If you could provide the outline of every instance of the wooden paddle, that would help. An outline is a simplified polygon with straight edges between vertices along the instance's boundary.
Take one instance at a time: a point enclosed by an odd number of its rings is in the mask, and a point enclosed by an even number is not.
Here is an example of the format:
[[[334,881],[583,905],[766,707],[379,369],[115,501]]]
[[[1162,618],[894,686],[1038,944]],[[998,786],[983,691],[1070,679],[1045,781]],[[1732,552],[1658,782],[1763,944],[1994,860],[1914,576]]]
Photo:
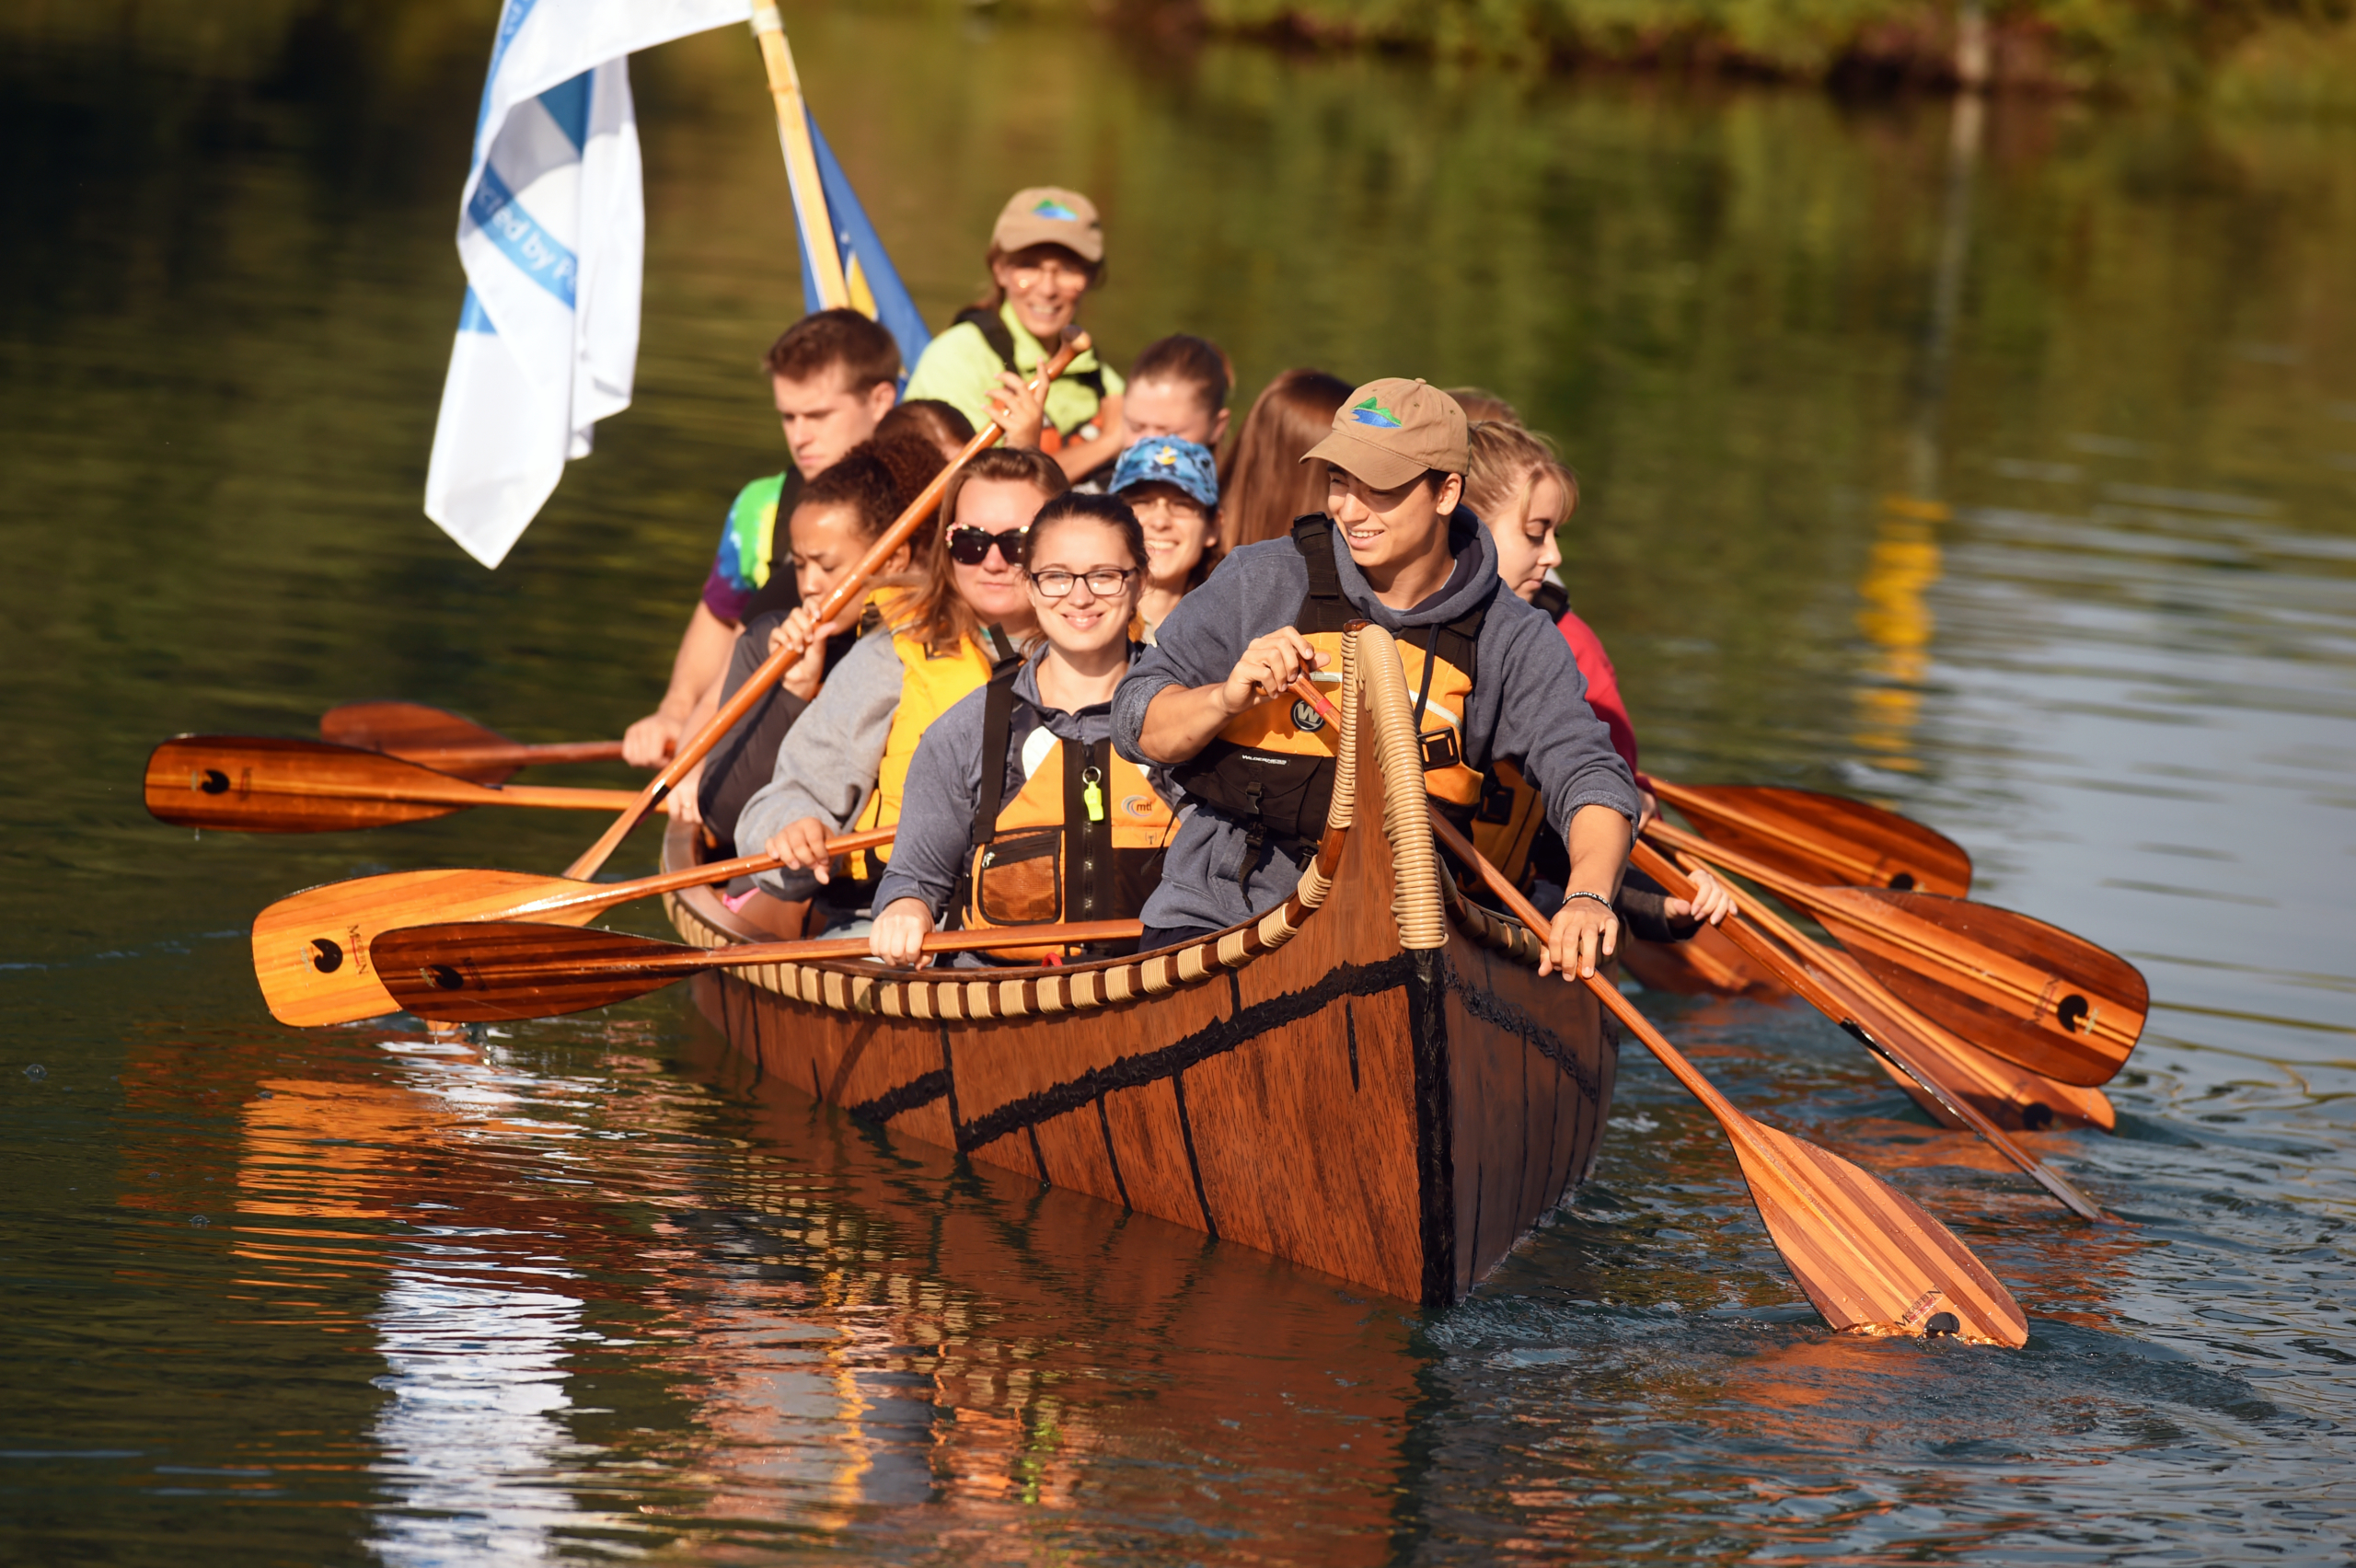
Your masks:
[[[1869,1172],[1803,1140],[1764,1125],[1737,1109],[1602,976],[1582,977],[1593,993],[1718,1120],[1743,1169],[1755,1206],[1796,1281],[1832,1327],[1875,1334],[1951,1332],[1980,1342],[2019,1347],[2027,1342],[2026,1317],[2008,1292],[1943,1225]],[[1439,842],[1461,862],[1475,869],[1506,908],[1536,934],[1551,926],[1501,873],[1435,811],[1429,819]]]
[[[694,736],[688,739],[599,838],[566,870],[569,876],[586,879],[597,870],[627,835],[768,693],[803,652],[807,642],[788,637]],[[869,582],[894,553],[909,541],[938,505],[952,478],[971,459],[1000,439],[1004,431],[995,421],[984,427],[878,538],[817,605],[810,626],[825,628],[864,594]],[[1039,371],[1030,389],[1043,393],[1091,340],[1086,332],[1068,325],[1057,352]]]
[[[1882,983],[1907,1004],[1994,1055],[2063,1083],[2094,1088],[2116,1075],[2138,1039],[2148,1008],[2148,991],[2141,974],[2122,959],[2069,932],[2023,915],[1964,899],[1886,889],[1816,887],[1692,835],[1656,823],[1646,831],[1659,843],[1756,882],[1782,901],[1814,917]]]
[[[600,929],[580,929],[526,922],[436,924],[387,931],[373,940],[370,951],[376,968],[402,1009],[438,1022],[488,1022],[553,1017],[623,1001],[707,971],[780,963],[867,958],[871,942],[864,937],[747,944],[708,950]],[[1134,919],[940,933],[922,940],[926,952],[979,951],[999,948],[1136,940],[1144,928]]]
[[[610,812],[635,800],[629,791],[558,787],[492,786],[447,774],[378,752],[293,738],[184,735],[164,742],[150,755],[144,783],[146,808],[160,821],[190,827],[266,833],[306,833],[356,829],[438,817],[477,806],[502,805]]]
[[[383,931],[405,927],[527,917],[553,925],[578,925],[628,902],[774,869],[778,859],[761,854],[705,864],[635,881],[604,883],[495,870],[432,870],[388,873],[323,885],[281,899],[257,917],[250,938],[256,976],[271,1014],[288,1026],[315,1027],[352,1022],[398,1010],[400,1005],[377,975],[369,955],[372,942]],[[843,855],[891,842],[895,830],[883,827],[828,840],[829,855]]]
[[[620,760],[623,744],[618,741],[524,744],[445,709],[406,701],[382,700],[340,705],[320,716],[320,739],[332,744],[383,753],[480,783],[500,784],[525,766]]]
[[[1721,930],[1747,955],[1765,966],[1810,1004],[1930,1095],[1955,1122],[1971,1130],[2079,1216],[2100,1223],[2111,1217],[2066,1179],[2021,1146],[1974,1105],[1963,1086],[1970,1065],[1958,1059],[1942,1040],[1914,1027],[1903,1008],[1881,1006],[1803,948],[1787,954],[1750,922],[1757,902],[1738,887],[1733,891],[1742,913],[1722,923]],[[1659,883],[1672,897],[1692,898],[1694,888],[1687,874],[1646,845],[1638,842],[1632,849],[1630,865]]]
[[[1845,797],[1772,786],[1686,786],[1649,777],[1639,780],[1685,815],[1700,834],[1800,881],[1832,886],[1863,886],[1961,895],[1969,893],[1973,869],[1968,853],[1952,840],[1898,813]]]

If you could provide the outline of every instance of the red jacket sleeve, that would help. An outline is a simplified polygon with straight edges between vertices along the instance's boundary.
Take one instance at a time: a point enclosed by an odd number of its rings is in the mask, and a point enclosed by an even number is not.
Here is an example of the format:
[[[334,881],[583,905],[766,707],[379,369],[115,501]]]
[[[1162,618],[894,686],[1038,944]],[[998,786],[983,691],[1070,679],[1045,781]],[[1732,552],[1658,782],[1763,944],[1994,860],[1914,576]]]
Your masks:
[[[1597,717],[1607,726],[1612,745],[1633,773],[1639,771],[1636,737],[1617,685],[1615,670],[1599,637],[1575,612],[1565,612],[1557,624],[1585,680],[1587,700]]]

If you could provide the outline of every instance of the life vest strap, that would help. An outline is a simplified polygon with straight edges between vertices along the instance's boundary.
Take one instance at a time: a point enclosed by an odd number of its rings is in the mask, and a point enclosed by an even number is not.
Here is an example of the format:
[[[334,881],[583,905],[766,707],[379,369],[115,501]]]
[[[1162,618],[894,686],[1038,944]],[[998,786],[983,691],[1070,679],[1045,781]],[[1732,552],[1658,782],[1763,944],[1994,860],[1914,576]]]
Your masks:
[[[1009,372],[1023,375],[1015,360],[1015,346],[1012,336],[998,309],[971,306],[958,312],[951,324],[965,323],[975,326]],[[1107,392],[1101,365],[1083,372],[1068,371],[1058,379],[1071,382],[1092,392],[1100,410]],[[1085,419],[1069,429],[1056,427],[1066,437],[1089,421]]]

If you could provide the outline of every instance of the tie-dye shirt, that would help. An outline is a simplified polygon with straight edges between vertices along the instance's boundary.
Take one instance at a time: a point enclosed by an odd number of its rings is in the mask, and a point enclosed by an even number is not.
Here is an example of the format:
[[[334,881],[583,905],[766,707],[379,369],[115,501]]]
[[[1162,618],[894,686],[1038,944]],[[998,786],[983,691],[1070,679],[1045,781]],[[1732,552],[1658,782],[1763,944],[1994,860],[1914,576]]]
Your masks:
[[[799,475],[791,471],[754,480],[742,489],[731,505],[710,571],[702,591],[702,602],[715,617],[732,626],[743,623],[748,604],[770,578],[774,562],[780,559],[777,548],[780,525],[790,519],[793,496],[798,495],[802,482]]]

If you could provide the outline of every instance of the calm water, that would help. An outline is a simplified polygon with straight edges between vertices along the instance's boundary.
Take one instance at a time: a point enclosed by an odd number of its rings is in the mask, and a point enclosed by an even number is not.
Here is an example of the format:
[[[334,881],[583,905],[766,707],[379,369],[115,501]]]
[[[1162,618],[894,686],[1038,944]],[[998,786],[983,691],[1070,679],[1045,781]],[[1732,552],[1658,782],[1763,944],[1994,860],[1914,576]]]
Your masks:
[[[1220,338],[1253,387],[1290,363],[1492,386],[1563,438],[1592,497],[1568,540],[1576,601],[1613,648],[1654,767],[1672,777],[1796,781],[1891,801],[1968,843],[1986,897],[2064,923],[2142,964],[2159,1005],[2116,1097],[2121,1133],[2033,1139],[2135,1227],[2096,1237],[1912,1108],[1828,1025],[1790,1008],[1646,999],[1735,1097],[1887,1173],[1977,1247],[2032,1314],[2026,1352],[1834,1340],[1796,1299],[1708,1120],[1635,1055],[1599,1177],[1470,1304],[1420,1316],[1248,1252],[894,1142],[744,1073],[677,993],[453,1046],[384,1024],[298,1035],[269,1021],[247,972],[243,923],[297,886],[433,863],[560,868],[585,824],[485,813],[364,836],[192,839],[144,817],[136,785],[145,747],[175,730],[306,731],[333,701],[388,695],[447,704],[528,740],[608,735],[649,706],[729,493],[780,461],[753,359],[798,305],[778,160],[749,42],[716,34],[640,62],[651,228],[641,393],[498,574],[474,568],[418,512],[459,280],[448,237],[493,6],[33,6],[1,18],[0,662],[11,766],[0,844],[0,1560],[42,1563],[854,1560],[1353,1562],[1652,1557],[1717,1561],[2344,1562],[2356,1533],[2356,132],[2010,107],[1978,123],[1947,109],[1512,78],[975,23],[964,10],[797,9],[789,18],[819,113],[934,320],[979,282],[974,252],[1008,186],[1061,179],[1104,202],[1115,279],[1088,317],[1118,360],[1173,327]]]

